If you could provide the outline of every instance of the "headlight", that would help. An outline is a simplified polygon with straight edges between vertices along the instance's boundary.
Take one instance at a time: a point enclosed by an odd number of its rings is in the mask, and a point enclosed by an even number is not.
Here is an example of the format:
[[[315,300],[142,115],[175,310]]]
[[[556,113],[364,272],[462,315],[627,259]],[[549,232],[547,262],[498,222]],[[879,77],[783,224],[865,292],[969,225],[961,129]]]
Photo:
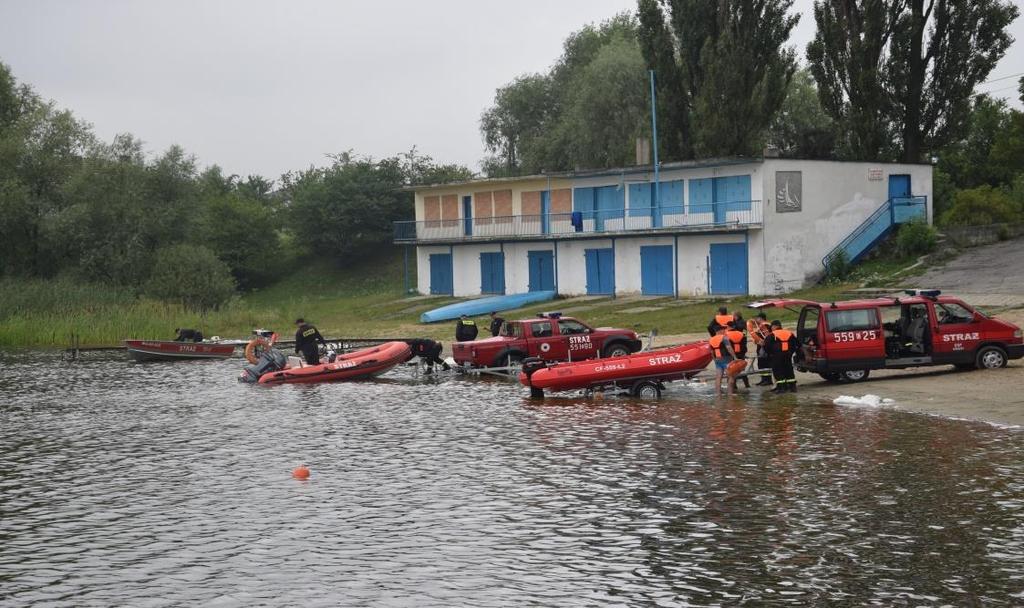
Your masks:
[[[1018,329],[1014,331],[1014,338],[1018,338],[1019,339],[1023,337],[1024,337],[1024,333],[1023,335],[1021,329]]]

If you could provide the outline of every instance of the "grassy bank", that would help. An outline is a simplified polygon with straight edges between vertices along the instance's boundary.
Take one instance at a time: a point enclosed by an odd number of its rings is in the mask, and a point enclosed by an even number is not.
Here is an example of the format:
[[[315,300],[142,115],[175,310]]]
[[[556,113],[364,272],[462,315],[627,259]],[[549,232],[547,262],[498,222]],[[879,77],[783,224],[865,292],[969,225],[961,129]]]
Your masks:
[[[293,275],[267,289],[248,293],[222,309],[203,316],[183,310],[180,306],[135,297],[130,290],[85,284],[68,279],[44,281],[7,281],[0,284],[0,347],[64,347],[75,332],[83,345],[115,345],[127,337],[170,339],[176,327],[199,327],[207,336],[246,338],[254,327],[267,327],[288,334],[297,315],[316,323],[325,335],[336,337],[431,337],[447,341],[452,338],[452,322],[425,326],[417,322],[422,312],[454,300],[447,297],[408,297],[403,295],[403,266],[400,251],[392,250],[344,269],[315,261],[299,267]],[[662,335],[701,332],[717,306],[724,302],[733,309],[750,302],[749,296],[730,300],[697,300],[666,298],[621,297],[617,298],[571,298],[502,313],[508,318],[533,315],[544,310],[561,310],[595,325],[633,328],[644,333],[656,328]],[[854,284],[823,285],[789,295],[818,301],[837,299]],[[792,315],[780,314],[783,319],[792,320]]]

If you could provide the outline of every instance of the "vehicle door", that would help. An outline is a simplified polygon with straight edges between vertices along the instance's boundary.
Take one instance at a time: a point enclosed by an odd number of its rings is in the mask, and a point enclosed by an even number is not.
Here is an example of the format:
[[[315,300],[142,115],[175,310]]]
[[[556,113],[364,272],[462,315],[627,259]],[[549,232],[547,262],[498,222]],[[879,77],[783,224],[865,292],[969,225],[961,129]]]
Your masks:
[[[551,318],[529,322],[531,336],[529,347],[529,351],[532,356],[537,356],[547,360],[565,360],[568,356],[567,346],[563,337],[558,334],[555,322]]]
[[[968,363],[973,362],[976,350],[982,339],[982,322],[974,312],[961,302],[934,302],[929,305],[932,336],[933,361],[948,363]]]
[[[572,360],[590,359],[595,357],[600,346],[594,339],[592,329],[580,322],[572,319],[558,319],[558,329],[567,346],[567,356]]]
[[[877,307],[872,306],[863,308],[835,309],[823,308],[825,324],[826,340],[828,344],[828,359],[831,366],[850,367],[864,369],[885,366],[885,339]]]

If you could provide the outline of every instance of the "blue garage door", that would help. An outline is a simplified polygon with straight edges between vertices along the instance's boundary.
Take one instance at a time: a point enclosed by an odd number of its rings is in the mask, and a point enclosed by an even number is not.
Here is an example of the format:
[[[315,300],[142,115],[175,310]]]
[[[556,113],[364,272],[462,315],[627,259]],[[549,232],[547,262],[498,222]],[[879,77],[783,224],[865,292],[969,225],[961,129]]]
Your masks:
[[[429,258],[430,264],[430,294],[453,295],[452,264],[452,256],[449,254],[431,254]]]
[[[747,247],[745,243],[731,243],[727,244],[711,244],[710,249],[709,269],[710,281],[710,292],[714,295],[739,294],[748,294],[748,288]]]
[[[644,246],[640,247],[642,291],[642,295],[673,295],[673,245],[663,246]]]
[[[481,293],[496,294],[505,294],[505,288],[504,257],[504,252],[489,252],[480,254],[481,268]]]
[[[614,252],[610,247],[603,249],[585,249],[586,271],[586,287],[588,295],[614,295],[615,287]]]
[[[528,289],[530,292],[543,291],[552,291],[555,289],[553,255],[553,251],[528,251],[529,281]]]

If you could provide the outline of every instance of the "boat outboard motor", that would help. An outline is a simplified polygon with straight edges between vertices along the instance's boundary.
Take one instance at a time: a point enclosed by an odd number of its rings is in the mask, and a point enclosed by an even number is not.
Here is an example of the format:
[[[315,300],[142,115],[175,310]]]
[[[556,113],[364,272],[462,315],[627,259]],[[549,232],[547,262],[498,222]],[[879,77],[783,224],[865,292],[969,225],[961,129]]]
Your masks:
[[[545,369],[547,366],[547,362],[541,358],[535,357],[528,357],[522,361],[521,371],[526,375],[528,383],[533,373],[541,369]],[[542,389],[534,388],[531,383],[530,388],[532,398],[543,398],[544,394]]]
[[[286,365],[287,361],[286,355],[272,348],[268,348],[261,355],[256,363],[245,367],[239,377],[239,382],[253,383],[257,383],[262,375],[270,372],[282,370]]]

